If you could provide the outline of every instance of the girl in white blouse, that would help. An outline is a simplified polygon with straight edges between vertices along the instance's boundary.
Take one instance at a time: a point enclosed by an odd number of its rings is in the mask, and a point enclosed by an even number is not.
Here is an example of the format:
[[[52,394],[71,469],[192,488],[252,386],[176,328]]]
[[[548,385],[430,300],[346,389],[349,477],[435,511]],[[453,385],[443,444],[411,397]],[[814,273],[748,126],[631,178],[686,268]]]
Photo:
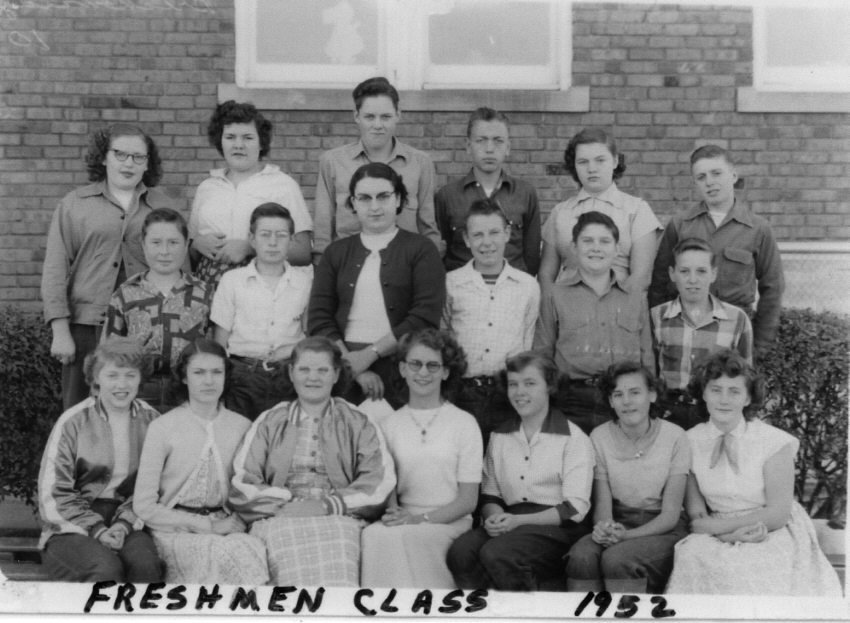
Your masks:
[[[692,465],[686,492],[686,508],[691,521],[691,534],[676,545],[673,571],[666,593],[699,593],[773,595],[841,596],[841,589],[837,576],[820,549],[811,520],[794,498],[794,458],[799,446],[798,439],[760,420],[755,415],[763,397],[763,382],[750,364],[734,351],[724,350],[707,359],[695,372],[689,390],[708,411],[709,421],[687,431],[692,453]]]

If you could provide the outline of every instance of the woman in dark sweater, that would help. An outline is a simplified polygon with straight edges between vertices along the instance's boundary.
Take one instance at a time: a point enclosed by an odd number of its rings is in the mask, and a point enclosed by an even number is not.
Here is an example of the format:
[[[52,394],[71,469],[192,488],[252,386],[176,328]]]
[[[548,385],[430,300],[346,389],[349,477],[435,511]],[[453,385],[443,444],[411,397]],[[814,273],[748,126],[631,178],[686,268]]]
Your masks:
[[[366,398],[385,398],[394,409],[402,405],[400,374],[392,359],[398,338],[410,331],[425,327],[438,327],[445,296],[445,273],[437,249],[426,237],[397,228],[396,219],[407,201],[407,191],[399,174],[383,163],[370,163],[357,168],[350,182],[348,203],[359,219],[362,230],[359,234],[338,240],[328,246],[316,268],[308,313],[308,330],[310,335],[326,336],[339,344],[352,368],[356,383],[344,397],[357,404]]]

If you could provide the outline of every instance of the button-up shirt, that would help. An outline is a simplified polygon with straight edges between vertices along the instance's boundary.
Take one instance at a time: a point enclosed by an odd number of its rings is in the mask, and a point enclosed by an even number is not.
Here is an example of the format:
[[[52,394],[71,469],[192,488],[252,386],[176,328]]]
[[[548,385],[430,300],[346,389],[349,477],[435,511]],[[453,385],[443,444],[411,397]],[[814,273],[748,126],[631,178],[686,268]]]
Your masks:
[[[532,275],[536,275],[540,261],[541,227],[537,192],[531,184],[511,176],[503,170],[496,186],[489,198],[497,202],[505,213],[510,225],[510,238],[505,249],[505,258],[511,265]],[[488,198],[482,186],[475,178],[472,169],[465,177],[451,182],[438,190],[434,199],[437,225],[447,248],[444,262],[447,272],[459,268],[473,257],[463,238],[467,214],[470,206],[474,201]]]
[[[312,267],[293,267],[286,263],[284,272],[273,289],[269,287],[256,268],[256,259],[246,266],[225,272],[214,296],[210,320],[230,334],[227,346],[229,354],[257,358],[265,358],[273,351],[282,346],[292,347],[305,336],[304,320],[312,282]]]
[[[618,278],[623,281],[630,276],[630,256],[633,242],[651,233],[661,230],[661,225],[651,208],[644,200],[620,191],[613,182],[605,191],[597,195],[592,195],[583,189],[575,196],[557,205],[553,208],[542,229],[542,238],[547,244],[556,248],[562,263],[561,273],[578,266],[572,248],[573,228],[579,216],[590,211],[598,211],[610,217],[617,226],[619,233],[618,249],[614,262],[613,269]]]
[[[579,271],[571,271],[543,296],[540,315],[535,332],[534,348],[554,357],[559,369],[573,379],[585,379],[602,373],[610,364],[624,360],[638,361],[651,370],[655,369],[651,332],[646,301],[641,292],[633,292],[624,288],[612,275],[608,290],[600,296],[582,280]]]
[[[175,366],[181,353],[189,343],[204,336],[208,329],[211,299],[205,284],[189,275],[182,274],[169,293],[164,294],[148,280],[147,272],[137,274],[126,281],[117,289],[110,300],[102,340],[113,334],[133,337],[143,345],[147,353],[153,356],[154,372],[165,373]]]
[[[675,299],[654,307],[650,312],[654,342],[660,375],[669,389],[685,389],[689,383],[694,366],[714,352],[729,348],[736,350],[741,356],[751,362],[753,337],[751,324],[745,312],[739,308],[721,301],[710,294],[711,312],[697,324],[684,313],[680,299]]]
[[[53,216],[48,235],[42,278],[41,289],[45,322],[67,317],[72,324],[99,325],[103,323],[112,292],[119,284],[119,275],[134,275],[148,268],[142,248],[142,228],[145,217],[153,209],[174,206],[170,198],[157,188],[149,189],[140,183],[134,193],[133,200],[126,211],[108,192],[105,180],[72,191],[61,200]]]
[[[319,254],[334,240],[361,232],[359,220],[347,203],[351,178],[359,167],[370,162],[362,142],[358,141],[332,149],[321,154],[313,215],[314,231],[314,253]],[[401,175],[408,194],[408,200],[397,220],[397,225],[402,229],[427,236],[442,253],[443,248],[441,239],[435,223],[434,208],[435,170],[429,155],[395,139],[388,165]]]
[[[496,429],[491,435],[485,458],[482,485],[482,502],[499,504],[504,507],[522,503],[533,503],[555,507],[563,521],[569,520],[580,522],[589,510],[594,466],[594,451],[589,438],[560,412],[552,408],[538,431],[528,440],[522,428],[519,416]]]
[[[540,304],[540,289],[536,280],[526,273],[506,264],[493,286],[489,286],[470,260],[466,265],[448,273],[446,277],[447,296],[442,319],[442,327],[453,332],[466,353],[468,364],[467,376],[493,375],[505,368],[505,358],[531,348]]]
[[[673,249],[680,240],[693,237],[707,241],[716,255],[718,272],[717,278],[711,287],[711,293],[726,302],[749,311],[753,308],[757,288],[759,297],[752,323],[756,349],[767,347],[775,338],[778,330],[782,294],[784,290],[784,278],[779,251],[768,222],[752,212],[744,202],[737,199],[720,226],[716,226],[705,204],[701,203],[673,216],[664,230],[656,256],[649,293],[650,306],[655,306],[676,296],[676,292],[670,280],[668,269],[674,262]]]

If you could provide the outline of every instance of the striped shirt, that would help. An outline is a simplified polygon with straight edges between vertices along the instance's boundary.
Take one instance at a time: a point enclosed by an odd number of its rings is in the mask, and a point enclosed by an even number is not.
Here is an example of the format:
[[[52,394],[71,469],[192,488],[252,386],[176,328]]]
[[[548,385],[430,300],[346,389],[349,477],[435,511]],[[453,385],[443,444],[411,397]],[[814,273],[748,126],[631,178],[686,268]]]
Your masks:
[[[211,297],[204,283],[184,272],[166,296],[147,279],[148,272],[134,275],[118,287],[110,299],[105,327],[102,336],[103,341],[112,334],[134,337],[154,359],[154,373],[166,373],[175,366],[179,356],[188,344],[196,339],[204,337],[208,328],[211,304]]]
[[[469,367],[465,376],[492,375],[505,368],[505,358],[531,348],[540,305],[540,288],[532,276],[506,263],[492,286],[488,285],[484,276],[473,268],[473,260],[446,275],[447,296],[442,318],[442,327],[453,332],[466,353]]]
[[[711,314],[698,324],[694,323],[684,312],[679,298],[653,307],[650,313],[653,332],[653,339],[658,361],[659,373],[669,389],[685,389],[689,383],[694,366],[713,353],[728,348],[735,350],[748,361],[752,362],[753,330],[747,314],[738,307],[724,302],[713,295],[709,295],[712,306]]]
[[[588,437],[559,411],[551,409],[540,430],[527,440],[518,416],[495,430],[491,436],[486,454],[482,484],[482,503],[495,503],[504,507],[522,503],[533,503],[555,507],[563,520],[581,521],[589,511],[594,463],[594,450]]]

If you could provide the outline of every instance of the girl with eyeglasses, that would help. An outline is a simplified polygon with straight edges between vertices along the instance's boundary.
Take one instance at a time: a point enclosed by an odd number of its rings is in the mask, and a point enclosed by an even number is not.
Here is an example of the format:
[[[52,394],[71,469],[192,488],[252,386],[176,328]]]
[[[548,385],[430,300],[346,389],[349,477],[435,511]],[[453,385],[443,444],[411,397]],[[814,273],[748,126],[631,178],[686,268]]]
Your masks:
[[[87,397],[90,393],[83,374],[83,360],[96,347],[112,292],[129,277],[148,269],[142,243],[144,218],[154,209],[176,207],[167,195],[155,187],[162,176],[161,162],[154,140],[136,126],[117,124],[92,134],[85,160],[91,184],[72,191],[63,198],[55,212],[48,234],[41,287],[45,319],[52,329],[51,353],[62,365],[62,386],[63,408],[67,409]]]
[[[355,213],[361,225],[361,233],[337,240],[328,246],[316,268],[308,314],[308,334],[328,337],[339,345],[351,366],[356,382],[344,398],[359,404],[366,398],[385,399],[394,408],[400,408],[402,383],[392,357],[400,337],[408,332],[427,327],[438,327],[445,298],[445,272],[437,248],[426,237],[399,228],[396,221],[407,201],[408,191],[400,175],[387,164],[369,163],[357,169],[350,180],[348,205]]]
[[[397,353],[399,370],[407,385],[408,401],[401,409],[381,421],[388,448],[395,462],[398,482],[387,509],[380,521],[367,526],[362,535],[362,561],[361,584],[369,587],[430,588],[455,588],[455,583],[444,559],[452,541],[473,526],[471,514],[476,505],[482,470],[482,442],[480,430],[473,416],[453,405],[448,399],[454,392],[467,366],[465,353],[450,333],[428,328],[404,336],[400,341]]]

